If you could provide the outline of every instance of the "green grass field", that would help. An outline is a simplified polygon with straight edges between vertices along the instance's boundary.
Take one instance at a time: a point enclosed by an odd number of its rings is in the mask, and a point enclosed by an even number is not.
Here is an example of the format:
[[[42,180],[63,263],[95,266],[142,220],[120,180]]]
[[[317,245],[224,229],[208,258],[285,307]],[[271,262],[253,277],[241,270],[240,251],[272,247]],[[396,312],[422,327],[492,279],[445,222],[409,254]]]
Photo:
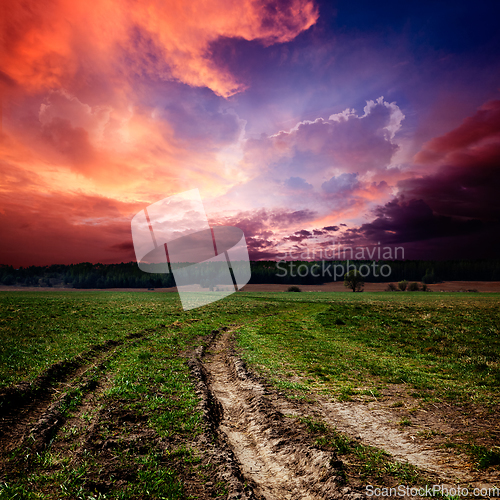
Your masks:
[[[450,404],[470,404],[494,411],[500,402],[500,294],[414,293],[240,293],[202,308],[184,312],[176,293],[104,292],[0,292],[0,389],[22,382],[31,382],[56,362],[68,360],[110,340],[123,342],[115,354],[93,369],[102,389],[94,409],[81,413],[85,392],[69,387],[65,414],[67,423],[83,417],[89,426],[104,407],[119,408],[137,416],[161,438],[172,443],[167,454],[154,447],[136,453],[121,445],[115,446],[117,478],[124,477],[127,470],[137,479],[133,486],[120,484],[105,494],[92,490],[92,481],[103,467],[98,454],[91,451],[75,458],[70,454],[84,431],[66,424],[47,449],[27,456],[21,447],[10,451],[0,485],[0,498],[183,498],[182,478],[188,470],[202,483],[208,480],[211,468],[203,460],[203,450],[194,448],[189,443],[202,429],[197,397],[189,373],[185,353],[201,344],[212,330],[229,325],[236,331],[237,348],[246,362],[292,398],[317,392],[338,401],[378,397],[391,384],[403,384],[412,396],[423,403],[444,401]],[[111,418],[109,425],[99,427],[99,439],[106,440],[117,431]],[[217,491],[223,496],[225,491],[222,483]]]
[[[286,381],[296,375],[305,377],[304,390],[318,385],[341,399],[357,393],[371,393],[386,384],[407,384],[423,399],[444,399],[457,402],[475,401],[492,405],[500,403],[500,319],[499,298],[498,294],[479,294],[434,293],[400,294],[386,293],[340,294],[309,293],[291,298],[284,294],[275,294],[275,300],[291,304],[284,315],[263,317],[242,327],[238,338],[246,359],[269,374],[278,374],[277,383],[286,386]]]

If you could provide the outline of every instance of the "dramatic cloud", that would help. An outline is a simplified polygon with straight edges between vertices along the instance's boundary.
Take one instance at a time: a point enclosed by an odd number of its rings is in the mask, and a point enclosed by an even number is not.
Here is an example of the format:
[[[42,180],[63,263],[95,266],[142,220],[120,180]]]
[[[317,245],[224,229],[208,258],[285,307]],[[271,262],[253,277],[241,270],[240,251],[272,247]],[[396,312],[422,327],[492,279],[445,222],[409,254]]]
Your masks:
[[[148,0],[142,1],[20,0],[4,3],[0,81],[1,116],[0,139],[0,263],[22,265],[85,261],[116,262],[133,258],[129,222],[136,211],[176,193],[198,188],[212,223],[239,226],[248,238],[252,258],[274,258],[287,251],[330,246],[333,241],[392,241],[410,245],[418,256],[434,255],[440,246],[470,255],[482,255],[472,244],[478,239],[493,248],[499,224],[500,104],[498,100],[498,29],[481,14],[481,28],[470,38],[455,35],[471,28],[469,11],[464,22],[449,17],[449,9],[433,9],[440,26],[434,30],[422,10],[410,8],[415,30],[406,30],[408,19],[388,7],[367,3],[361,8],[343,4],[333,10],[328,0],[192,0]],[[445,43],[451,36],[461,48]]]
[[[336,177],[332,177],[329,181],[323,183],[322,188],[326,193],[333,194],[348,194],[355,189],[359,187],[358,174],[356,173],[343,173]]]
[[[437,171],[424,177],[405,180],[399,183],[400,190],[408,197],[420,197],[426,200],[436,213],[500,222],[500,140],[500,101],[493,101],[482,106],[475,115],[465,120],[461,126],[442,137],[436,138],[426,144],[421,152],[416,155],[416,161],[438,163]]]
[[[131,246],[130,219],[142,206],[136,203],[125,203],[102,197],[73,193],[29,194],[20,199],[16,196],[2,193],[1,197],[0,226],[0,233],[9,237],[0,247],[0,262],[6,262],[17,267],[21,265],[45,265],[55,263],[67,264],[87,261],[109,263],[134,260],[134,253]]]
[[[87,104],[82,103],[79,99],[64,90],[58,90],[50,93],[45,100],[40,106],[39,117],[39,121],[43,127],[49,127],[54,120],[62,120],[70,122],[71,126],[79,129],[83,129],[97,142],[102,142],[106,128],[109,124],[110,120],[111,108],[107,107],[96,106],[92,107]]]
[[[435,138],[428,142],[415,157],[415,161],[419,163],[431,163],[442,162],[440,163],[471,164],[468,155],[476,156],[482,152],[488,154],[487,149],[488,145],[494,144],[498,145],[500,141],[500,100],[487,102],[479,109],[474,116],[466,118],[462,124],[454,130],[440,137]]]
[[[249,162],[263,160],[277,171],[282,167],[293,173],[307,172],[314,175],[318,171],[326,173],[337,171],[363,173],[387,168],[390,164],[393,155],[398,149],[397,144],[393,143],[394,136],[401,126],[404,115],[395,103],[388,103],[381,97],[375,101],[368,101],[361,116],[357,115],[354,110],[348,109],[341,113],[331,115],[328,119],[318,118],[313,121],[302,121],[289,131],[282,131],[270,137],[248,141],[247,150]]]
[[[228,225],[237,227],[243,230],[249,250],[250,258],[255,260],[264,259],[276,259],[277,255],[283,251],[281,245],[284,239],[288,237],[297,225],[311,223],[317,215],[308,209],[295,211],[284,209],[261,209],[259,210],[241,212],[231,216],[225,216],[221,214],[215,214],[209,215],[209,221],[212,226],[221,225]],[[313,233],[305,230],[297,233],[294,238],[306,238]],[[287,238],[291,241],[300,241],[300,239]]]
[[[313,233],[309,231],[305,230],[299,230],[301,231],[297,231],[292,235],[290,236],[285,238],[285,240],[300,242],[304,240],[305,239],[307,239],[313,235]]]
[[[237,185],[228,192],[226,199],[235,202],[246,208],[255,208],[259,206],[286,206],[309,207],[325,217],[334,212],[341,218],[352,218],[371,208],[374,201],[389,200],[391,196],[390,187],[386,180],[373,181],[373,176],[385,175],[390,182],[392,172],[387,170],[398,147],[394,138],[401,125],[404,115],[395,103],[389,103],[380,98],[375,101],[368,101],[361,116],[351,109],[330,116],[328,120],[320,118],[313,121],[303,121],[296,124],[290,131],[245,140],[241,166],[252,178]]]
[[[75,88],[80,74],[92,75],[105,74],[116,80],[127,76],[120,82],[126,85],[126,78],[142,75],[160,79],[175,79],[192,86],[206,86],[219,95],[229,96],[243,89],[245,82],[240,82],[224,68],[216,66],[210,57],[210,44],[220,37],[260,40],[265,45],[290,41],[317,21],[318,15],[317,9],[311,1],[299,0],[284,2],[243,0],[205,2],[201,0],[186,2],[179,0],[162,1],[156,0],[123,3],[117,0],[99,0],[93,3],[91,9],[84,1],[54,0],[42,3],[26,0],[22,2],[10,2],[4,8],[5,22],[3,70],[13,82],[35,91],[57,87]]]
[[[470,240],[464,240],[463,236],[474,235],[478,242],[475,255],[494,256],[500,239],[500,199],[498,195],[500,191],[500,100],[486,104],[454,130],[425,144],[421,152],[416,155],[416,161],[426,164],[433,163],[435,172],[424,176],[399,181],[399,196],[392,201],[374,210],[375,220],[347,232],[344,237],[345,242],[360,240],[393,244],[443,239],[456,242],[453,247],[441,252],[443,257],[457,255],[457,248],[463,248],[464,242],[470,246]],[[418,249],[424,253],[424,246]]]
[[[313,186],[305,181],[306,180],[300,177],[290,177],[289,179],[285,180],[284,185],[288,188],[295,191],[308,191],[314,188],[313,187]]]
[[[477,220],[462,220],[434,214],[431,208],[422,200],[413,199],[407,202],[403,199],[396,199],[375,210],[376,219],[369,223],[363,225],[359,228],[348,231],[346,239],[360,235],[372,242],[379,241],[384,244],[393,244],[427,240],[432,238],[465,234],[469,234],[481,228],[481,222]]]

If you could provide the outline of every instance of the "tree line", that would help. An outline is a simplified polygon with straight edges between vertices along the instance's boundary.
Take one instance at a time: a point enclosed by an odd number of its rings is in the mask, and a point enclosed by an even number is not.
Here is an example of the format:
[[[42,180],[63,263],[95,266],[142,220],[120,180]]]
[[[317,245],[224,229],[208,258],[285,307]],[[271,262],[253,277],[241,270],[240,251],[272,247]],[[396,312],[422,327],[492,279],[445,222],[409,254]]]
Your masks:
[[[76,288],[166,288],[176,286],[173,274],[152,274],[141,271],[135,262],[117,264],[83,263],[66,265],[34,266],[16,268],[6,265],[0,265],[0,283],[4,285],[31,286],[66,286]],[[464,260],[442,261],[409,260],[379,261],[351,261],[349,264],[364,272],[371,271],[363,277],[365,282],[398,282],[404,280],[428,283],[436,283],[442,281],[500,281],[500,259],[494,260]],[[346,261],[324,261],[318,262],[302,261],[286,262],[264,261],[252,261],[251,266],[251,276],[250,283],[259,284],[318,284],[336,281],[343,281],[344,275],[348,270]],[[217,282],[217,270],[208,265],[201,269],[196,277],[205,287]]]

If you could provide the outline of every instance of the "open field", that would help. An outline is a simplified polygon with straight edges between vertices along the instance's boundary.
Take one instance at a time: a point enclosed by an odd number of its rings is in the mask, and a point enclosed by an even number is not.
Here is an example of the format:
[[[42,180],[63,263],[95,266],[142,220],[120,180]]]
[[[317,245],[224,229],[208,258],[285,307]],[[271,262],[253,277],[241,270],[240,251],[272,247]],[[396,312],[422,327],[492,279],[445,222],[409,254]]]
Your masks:
[[[442,292],[462,292],[470,290],[487,293],[500,293],[500,281],[443,281],[445,282],[427,285],[431,291]],[[345,288],[343,280],[327,283],[320,285],[298,285],[303,291],[312,292],[344,292],[349,291]],[[0,285],[0,291],[77,291],[80,289],[69,288],[62,285],[58,286],[48,287],[39,286],[35,287],[21,286],[10,286]],[[244,286],[242,291],[249,292],[285,292],[291,284],[248,284]],[[170,292],[177,293],[176,287],[169,288],[142,289],[132,288],[128,289],[120,288],[115,288],[105,289],[108,291],[130,291],[135,292],[140,291]],[[364,292],[381,292],[386,290],[388,283],[396,283],[394,282],[380,283],[366,283],[364,286]],[[422,287],[422,282],[418,284]]]
[[[90,291],[0,292],[0,377],[1,433],[0,498],[250,498],[359,498],[367,484],[391,485],[458,484],[485,487],[500,484],[500,308],[500,295],[493,293],[237,293],[222,301],[184,313],[176,293]]]

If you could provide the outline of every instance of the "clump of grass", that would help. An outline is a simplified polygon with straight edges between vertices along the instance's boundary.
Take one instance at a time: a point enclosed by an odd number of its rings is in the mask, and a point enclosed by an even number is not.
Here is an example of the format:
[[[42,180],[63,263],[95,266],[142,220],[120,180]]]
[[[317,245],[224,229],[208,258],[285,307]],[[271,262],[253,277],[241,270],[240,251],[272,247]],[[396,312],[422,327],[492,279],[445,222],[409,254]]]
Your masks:
[[[348,386],[344,386],[340,388],[338,397],[336,398],[341,402],[353,401],[352,396],[356,394],[356,392],[352,387]]]
[[[302,289],[301,291],[300,287],[293,285],[294,286],[290,286],[287,288],[287,292],[302,292]]]
[[[328,431],[328,426],[323,422],[319,420],[315,420],[310,417],[300,417],[299,420],[300,421],[306,425],[310,433],[327,433]]]
[[[291,380],[276,379],[275,381],[274,379],[274,384],[278,389],[293,391],[309,392],[309,388],[305,385],[297,382],[289,381]]]
[[[385,474],[410,484],[415,483],[420,477],[418,469],[411,465],[394,461],[387,452],[378,448],[367,446],[352,438],[338,431],[320,420],[315,420],[308,417],[300,418],[300,421],[306,424],[307,428],[311,434],[318,436],[315,440],[315,445],[319,447],[333,448],[338,455],[345,456],[348,460],[344,461],[349,463],[348,468],[359,475],[364,479],[381,479]]]
[[[402,426],[411,426],[412,424],[411,420],[405,417],[404,417],[400,420],[399,425]]]
[[[328,436],[323,436],[316,439],[315,444],[321,447],[333,447],[339,455],[345,455],[352,451],[352,444],[353,442],[351,438],[339,432],[334,431],[330,432]]]
[[[500,465],[500,447],[488,448],[484,446],[471,443],[460,443],[449,441],[447,441],[440,446],[444,448],[450,448],[465,452],[472,457],[477,468],[484,469],[491,466]]]
[[[476,462],[478,468],[483,469],[496,465],[500,465],[500,447],[491,448],[489,449],[483,446],[473,444],[468,446],[469,454],[473,456]]]
[[[376,399],[382,396],[379,390],[375,388],[373,389],[368,389],[361,391],[361,394],[368,396],[371,396]]]

